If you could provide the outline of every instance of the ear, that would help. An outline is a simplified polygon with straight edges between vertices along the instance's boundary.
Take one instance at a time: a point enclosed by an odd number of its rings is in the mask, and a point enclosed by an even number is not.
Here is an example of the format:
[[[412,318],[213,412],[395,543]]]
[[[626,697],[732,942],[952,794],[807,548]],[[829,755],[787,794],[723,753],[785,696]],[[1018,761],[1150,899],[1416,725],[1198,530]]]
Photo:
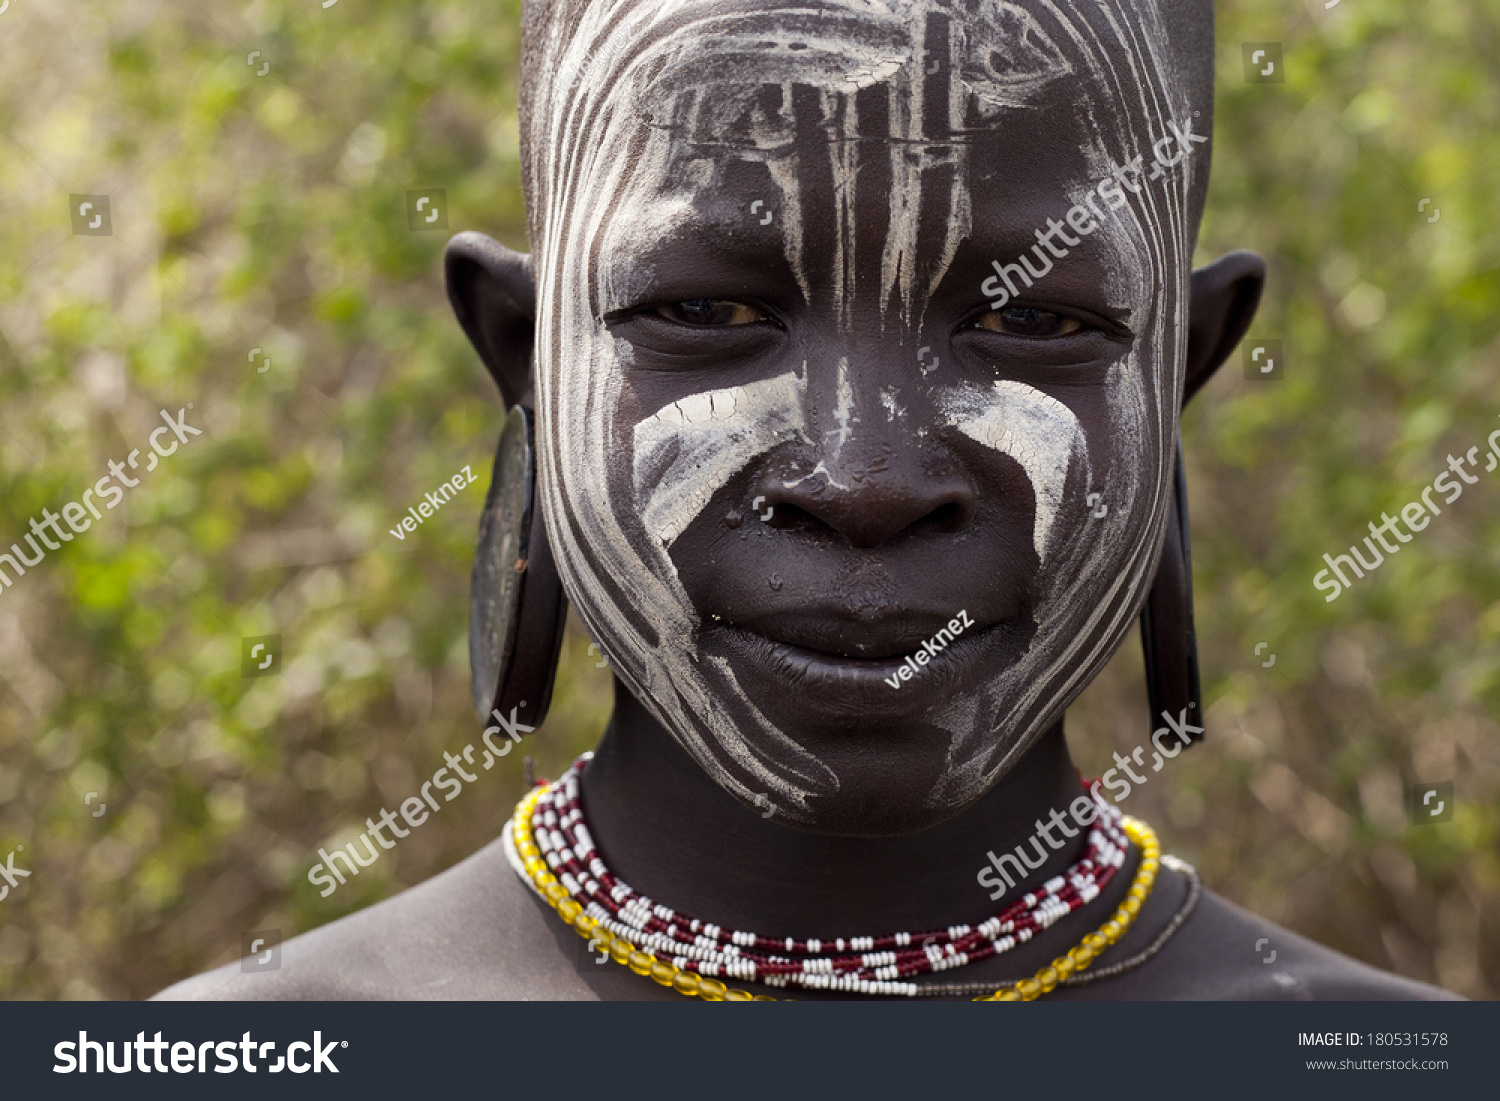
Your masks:
[[[1183,407],[1228,358],[1247,331],[1255,315],[1266,278],[1266,263],[1253,252],[1239,250],[1226,255],[1191,274],[1189,329]]]
[[[453,238],[445,249],[444,266],[448,297],[459,322],[496,383],[507,408],[518,404],[533,406],[532,352],[534,340],[535,288],[529,255],[517,253],[483,234],[464,231]]]

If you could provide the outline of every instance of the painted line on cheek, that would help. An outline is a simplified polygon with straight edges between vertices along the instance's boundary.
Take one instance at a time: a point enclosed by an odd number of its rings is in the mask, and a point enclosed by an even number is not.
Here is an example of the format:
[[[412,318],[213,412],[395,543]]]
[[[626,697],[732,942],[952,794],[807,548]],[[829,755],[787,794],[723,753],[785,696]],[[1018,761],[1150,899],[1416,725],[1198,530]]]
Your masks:
[[[965,388],[947,399],[950,423],[978,442],[1019,462],[1032,486],[1035,499],[1035,514],[1033,542],[1039,561],[1045,559],[1046,545],[1060,505],[1072,456],[1076,451],[1086,457],[1086,440],[1078,420],[1067,406],[1040,390],[1013,380],[998,380],[989,391]]]
[[[789,372],[762,382],[696,394],[663,407],[634,428],[634,489],[647,534],[667,548],[707,505],[713,494],[758,455],[803,432],[802,381]]]

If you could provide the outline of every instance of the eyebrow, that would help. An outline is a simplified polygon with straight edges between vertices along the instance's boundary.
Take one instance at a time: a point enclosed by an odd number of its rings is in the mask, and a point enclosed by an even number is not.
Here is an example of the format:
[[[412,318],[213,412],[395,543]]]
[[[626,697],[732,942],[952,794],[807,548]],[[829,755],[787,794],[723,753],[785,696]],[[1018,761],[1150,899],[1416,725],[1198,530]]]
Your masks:
[[[747,294],[749,280],[764,288],[776,283],[800,294],[780,233],[760,232],[747,215],[745,227],[732,226],[721,217],[682,222],[659,230],[649,226],[631,231],[627,239],[649,238],[647,245],[614,250],[603,260],[607,264],[627,264],[648,274],[638,279],[606,278],[600,284],[646,286],[646,296],[669,300],[675,294],[687,297],[730,296]],[[645,297],[629,302],[599,302],[601,313],[606,317],[625,308],[647,304]]]
[[[680,222],[666,229],[647,253],[647,257],[658,249],[676,254],[685,249],[700,249],[706,252],[725,252],[753,258],[772,255],[778,258],[784,258],[784,239],[780,231],[756,232],[761,229],[747,210],[744,216],[746,224],[739,226],[731,225],[724,217],[715,217],[690,223]],[[768,205],[765,209],[775,214],[775,206]]]

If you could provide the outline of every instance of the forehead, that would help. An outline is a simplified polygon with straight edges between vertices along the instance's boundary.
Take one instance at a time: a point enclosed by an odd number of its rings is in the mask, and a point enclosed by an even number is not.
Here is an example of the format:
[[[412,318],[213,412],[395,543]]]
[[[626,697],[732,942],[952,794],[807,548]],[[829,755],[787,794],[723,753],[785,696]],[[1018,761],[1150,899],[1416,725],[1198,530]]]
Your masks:
[[[964,144],[979,138],[1007,111],[1083,110],[1098,126],[1129,127],[1132,118],[1152,114],[1168,96],[1165,36],[1151,4],[1123,13],[1092,2],[1022,4],[976,0],[900,0],[833,0],[743,8],[729,2],[598,1],[558,16],[544,49],[527,63],[542,67],[539,107],[567,130],[611,128],[632,123],[667,129],[686,144],[775,154],[796,140],[814,104],[826,108],[819,120],[827,131],[853,140],[884,137]],[[861,97],[881,85],[887,97]]]
[[[652,255],[724,251],[722,237],[734,237],[748,261],[745,208],[755,196],[778,221],[777,233],[759,235],[761,248],[786,255],[806,296],[831,282],[841,295],[863,281],[911,307],[930,295],[963,248],[1010,253],[1029,244],[1031,231],[1158,132],[1181,97],[1159,63],[1164,47],[1098,6],[849,2],[741,10],[730,4],[593,4],[569,39],[555,41],[550,60],[548,194],[567,193],[573,242],[582,242],[575,217],[594,207],[592,222],[609,238],[600,260],[649,265]],[[1116,272],[1134,251],[1127,234],[1105,233],[1084,250],[1111,255]],[[604,278],[601,310],[610,308],[610,287],[633,297],[620,278]],[[599,179],[581,179],[577,169],[586,161]],[[605,147],[609,157],[578,153]]]

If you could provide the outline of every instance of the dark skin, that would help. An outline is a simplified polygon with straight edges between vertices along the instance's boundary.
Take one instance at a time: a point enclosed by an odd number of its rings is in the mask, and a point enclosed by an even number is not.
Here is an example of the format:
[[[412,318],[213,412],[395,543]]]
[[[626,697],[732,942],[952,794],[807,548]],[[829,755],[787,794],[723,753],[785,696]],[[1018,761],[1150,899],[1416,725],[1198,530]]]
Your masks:
[[[1058,723],[1002,780],[968,810],[926,831],[890,837],[842,837],[792,829],[745,808],[716,785],[627,691],[617,689],[615,714],[585,778],[585,802],[604,856],[625,880],[680,909],[729,926],[769,929],[816,929],[830,936],[870,929],[921,929],[982,920],[995,910],[972,879],[991,848],[1001,849],[1030,834],[1033,822],[1083,793]],[[242,975],[236,963],[172,987],[158,997],[223,999],[390,998],[601,999],[668,1000],[678,996],[613,964],[597,967],[581,940],[517,879],[496,842],[449,870],[391,900],[286,942],[279,971]],[[1271,924],[1206,891],[1191,918],[1153,959],[1125,975],[1051,994],[1061,999],[1423,999],[1448,996],[1433,988],[1375,970]],[[532,297],[521,258],[471,237],[455,246],[488,326],[480,349],[517,395],[530,389],[520,359],[495,354],[526,329],[524,309]],[[1210,372],[1244,326],[1245,283],[1262,279],[1262,264],[1247,254],[1236,254],[1196,274],[1193,281],[1193,370]],[[1133,854],[1107,891],[1082,911],[1000,958],[985,960],[948,977],[1000,982],[1030,975],[1106,919],[1123,897],[1136,862]],[[1165,869],[1130,933],[1097,963],[1102,967],[1142,950],[1173,917],[1187,894],[1183,878]],[[1017,894],[1060,872],[1082,852],[1080,834],[1017,888]],[[1274,966],[1263,965],[1253,945],[1268,937],[1279,953]],[[794,990],[790,996],[811,999],[829,996]]]
[[[930,72],[909,67],[884,86],[828,93],[815,61],[802,85],[751,95],[737,79],[781,26],[776,15],[712,4],[716,17],[751,21],[724,59],[675,42],[657,81],[619,104],[623,119],[557,142],[560,164],[594,147],[609,164],[636,158],[626,190],[555,190],[543,291],[557,305],[539,342],[546,518],[565,554],[574,607],[621,676],[719,784],[749,807],[765,791],[784,821],[819,832],[872,837],[921,831],[969,808],[1082,688],[1079,669],[1127,637],[1161,537],[1177,400],[1185,382],[1190,204],[1207,165],[1184,137],[1177,156],[1199,158],[1156,185],[1134,184],[1140,215],[1105,217],[1006,309],[988,305],[992,260],[1024,253],[1041,227],[1118,156],[1114,135],[1165,133],[1167,121],[1090,76],[1045,80],[1010,110],[948,110],[963,89],[1011,69],[965,52]],[[493,367],[506,357],[492,304],[470,290],[473,242],[459,244],[449,280],[461,321]],[[889,685],[901,662],[962,608],[972,627],[897,692]],[[1207,338],[1231,349],[1259,287],[1238,257],[1222,272],[1236,310]],[[1092,529],[1084,493],[1101,485],[1112,495],[1112,524]],[[816,36],[823,53],[850,30],[844,12]],[[711,408],[719,446],[683,426]],[[745,216],[767,194],[778,212],[774,223]],[[571,227],[609,225],[587,244]],[[595,462],[578,423],[611,459]],[[868,42],[850,41],[847,53],[861,65]],[[793,424],[790,434],[761,442],[775,423]],[[929,375],[920,358],[935,351],[943,366]],[[925,104],[918,126],[901,102]],[[1189,103],[1170,118],[1194,126]],[[997,46],[1028,40],[1010,28]],[[992,31],[978,13],[971,37]]]
[[[726,795],[626,693],[618,695],[616,716],[596,755],[584,797],[605,857],[628,881],[705,918],[760,928],[868,929],[941,927],[952,921],[980,921],[994,910],[973,883],[972,872],[985,864],[985,848],[1030,832],[1032,820],[1079,789],[1059,728],[1048,733],[1012,773],[969,811],[932,830],[897,838],[859,839],[812,835],[764,820]],[[235,963],[169,988],[160,998],[262,1000],[342,999],[669,1000],[680,997],[614,964],[596,965],[583,941],[519,881],[495,842],[461,863],[390,900],[284,943],[280,970],[245,975]],[[1420,1000],[1451,997],[1436,989],[1372,969],[1257,917],[1206,891],[1193,914],[1159,954],[1132,971],[1090,985],[1056,990],[1048,997],[1067,1000]],[[1076,915],[1004,955],[947,974],[946,978],[1003,981],[1027,976],[1075,944],[1082,929],[1098,927],[1119,903],[1135,864],[1133,855],[1106,892]],[[1188,885],[1165,868],[1133,928],[1095,964],[1101,968],[1144,949],[1180,908]],[[1078,856],[1072,844],[1026,881],[1027,888],[1052,876]],[[1278,950],[1274,965],[1264,965],[1254,946],[1264,936]],[[814,992],[769,990],[772,996],[811,1000],[832,997]]]
[[[770,720],[840,777],[839,795],[818,805],[819,828],[858,834],[904,833],[932,825],[951,811],[924,798],[947,766],[947,738],[927,722],[926,708],[947,694],[970,694],[995,670],[1016,664],[1034,639],[1033,607],[1043,571],[1031,541],[1036,506],[1026,473],[1014,459],[979,444],[915,403],[907,421],[864,412],[850,441],[836,448],[834,354],[857,366],[861,389],[907,392],[921,346],[937,345],[956,380],[985,386],[1003,361],[1005,377],[1031,383],[1067,406],[1093,437],[1108,437],[1106,376],[1132,346],[1129,306],[1104,292],[1104,250],[1089,238],[1016,308],[993,312],[975,293],[993,256],[1013,256],[1026,247],[1030,226],[1045,224],[1045,203],[1069,174],[1083,174],[1081,141],[1052,115],[1040,112],[1007,128],[1007,139],[1048,153],[1019,169],[1009,162],[1010,142],[971,148],[975,226],[926,306],[922,326],[897,339],[882,308],[880,252],[866,248],[855,266],[855,290],[845,304],[830,294],[803,303],[792,270],[752,235],[685,232],[645,257],[656,276],[638,296],[668,306],[625,312],[610,328],[636,348],[629,382],[650,410],[706,387],[752,381],[818,357],[808,385],[826,416],[811,429],[816,443],[775,448],[721,490],[672,547],[672,559],[705,626],[698,643],[704,656],[725,658]],[[1257,258],[1244,254],[1226,260],[1218,277],[1239,309],[1205,301],[1203,325],[1217,324],[1210,340],[1233,347],[1233,328],[1246,326],[1263,271]],[[894,693],[881,680],[963,607],[977,624],[918,680]],[[704,205],[703,223],[722,226],[769,185],[758,166],[734,166]],[[674,323],[681,294],[734,293],[763,320],[707,326]],[[807,201],[813,284],[831,284],[836,221],[815,196]],[[890,208],[874,168],[857,207],[856,235],[879,239],[887,230]],[[774,514],[748,533],[724,519],[758,497]],[[1125,518],[1145,538],[1143,513]],[[814,148],[824,140],[816,130],[802,140]],[[700,372],[682,365],[712,358]],[[1034,199],[1017,203],[1011,187]]]
[[[971,693],[1026,654],[1044,568],[1030,537],[1038,504],[1017,461],[965,439],[931,409],[914,400],[911,423],[866,416],[848,447],[822,447],[829,424],[812,424],[809,441],[768,449],[720,488],[671,546],[672,562],[704,626],[694,641],[700,653],[726,659],[765,715],[840,778],[835,794],[815,797],[802,821],[737,799],[617,680],[615,713],[582,782],[590,829],[611,869],[639,891],[708,922],[777,935],[834,937],[974,924],[1079,859],[1087,838],[1079,832],[997,904],[975,881],[990,852],[1015,848],[1044,820],[1085,793],[1056,720],[994,781],[956,807],[926,800],[945,767],[944,743],[919,726],[935,695]],[[840,302],[823,295],[837,251],[831,192],[813,180],[805,195],[811,299],[777,249],[747,233],[703,243],[772,186],[760,166],[730,162],[720,187],[697,198],[684,232],[613,260],[643,274],[631,302],[614,305],[601,319],[632,350],[624,424],[709,388],[746,384],[810,362],[809,384],[833,396],[832,376],[818,367],[839,356],[858,366],[860,387],[909,386],[919,346],[935,346],[955,377],[983,384],[1000,374],[1047,391],[1080,421],[1102,465],[1131,442],[1111,439],[1105,380],[1141,337],[1153,310],[1174,314],[1178,287],[1159,288],[1160,298],[1123,290],[1102,235],[1086,243],[1010,312],[989,310],[977,291],[992,257],[1017,255],[1074,182],[1088,176],[1074,90],[1062,86],[1043,107],[1010,121],[1005,141],[969,150],[975,223],[915,323],[888,328],[878,249],[856,254],[851,292]],[[582,941],[516,877],[497,843],[402,895],[285,943],[280,971],[243,975],[234,964],[163,991],[168,998],[329,998],[672,999],[679,996],[614,964],[596,966]],[[1124,975],[1050,994],[1061,999],[1414,999],[1446,995],[1344,958],[1206,893],[1190,918],[1158,954]],[[462,234],[448,249],[449,291],[464,327],[507,402],[533,403],[536,288],[529,260],[478,234]],[[1229,356],[1251,322],[1266,270],[1258,257],[1238,251],[1191,275],[1181,375],[1154,361],[1143,365],[1174,410]],[[1137,861],[1135,850],[1099,899],[1008,953],[942,975],[948,981],[1003,983],[1031,975],[1106,920],[1124,897]],[[964,606],[979,624],[964,650],[899,696],[879,684],[884,670]],[[1132,929],[1095,964],[1101,969],[1144,949],[1180,911],[1188,882],[1165,867]],[[856,235],[881,240],[891,218],[889,179],[857,193]],[[1130,555],[1161,540],[1144,509],[1120,518]],[[725,520],[764,495],[779,515],[750,534]],[[938,251],[944,224],[922,222],[917,253]],[[796,138],[811,165],[827,138],[813,125]],[[758,992],[809,1000],[832,995],[745,985]],[[1264,965],[1254,945],[1265,937],[1277,948],[1276,965]],[[1063,515],[1063,530],[1080,531],[1084,517]],[[825,478],[803,477],[821,462]]]

